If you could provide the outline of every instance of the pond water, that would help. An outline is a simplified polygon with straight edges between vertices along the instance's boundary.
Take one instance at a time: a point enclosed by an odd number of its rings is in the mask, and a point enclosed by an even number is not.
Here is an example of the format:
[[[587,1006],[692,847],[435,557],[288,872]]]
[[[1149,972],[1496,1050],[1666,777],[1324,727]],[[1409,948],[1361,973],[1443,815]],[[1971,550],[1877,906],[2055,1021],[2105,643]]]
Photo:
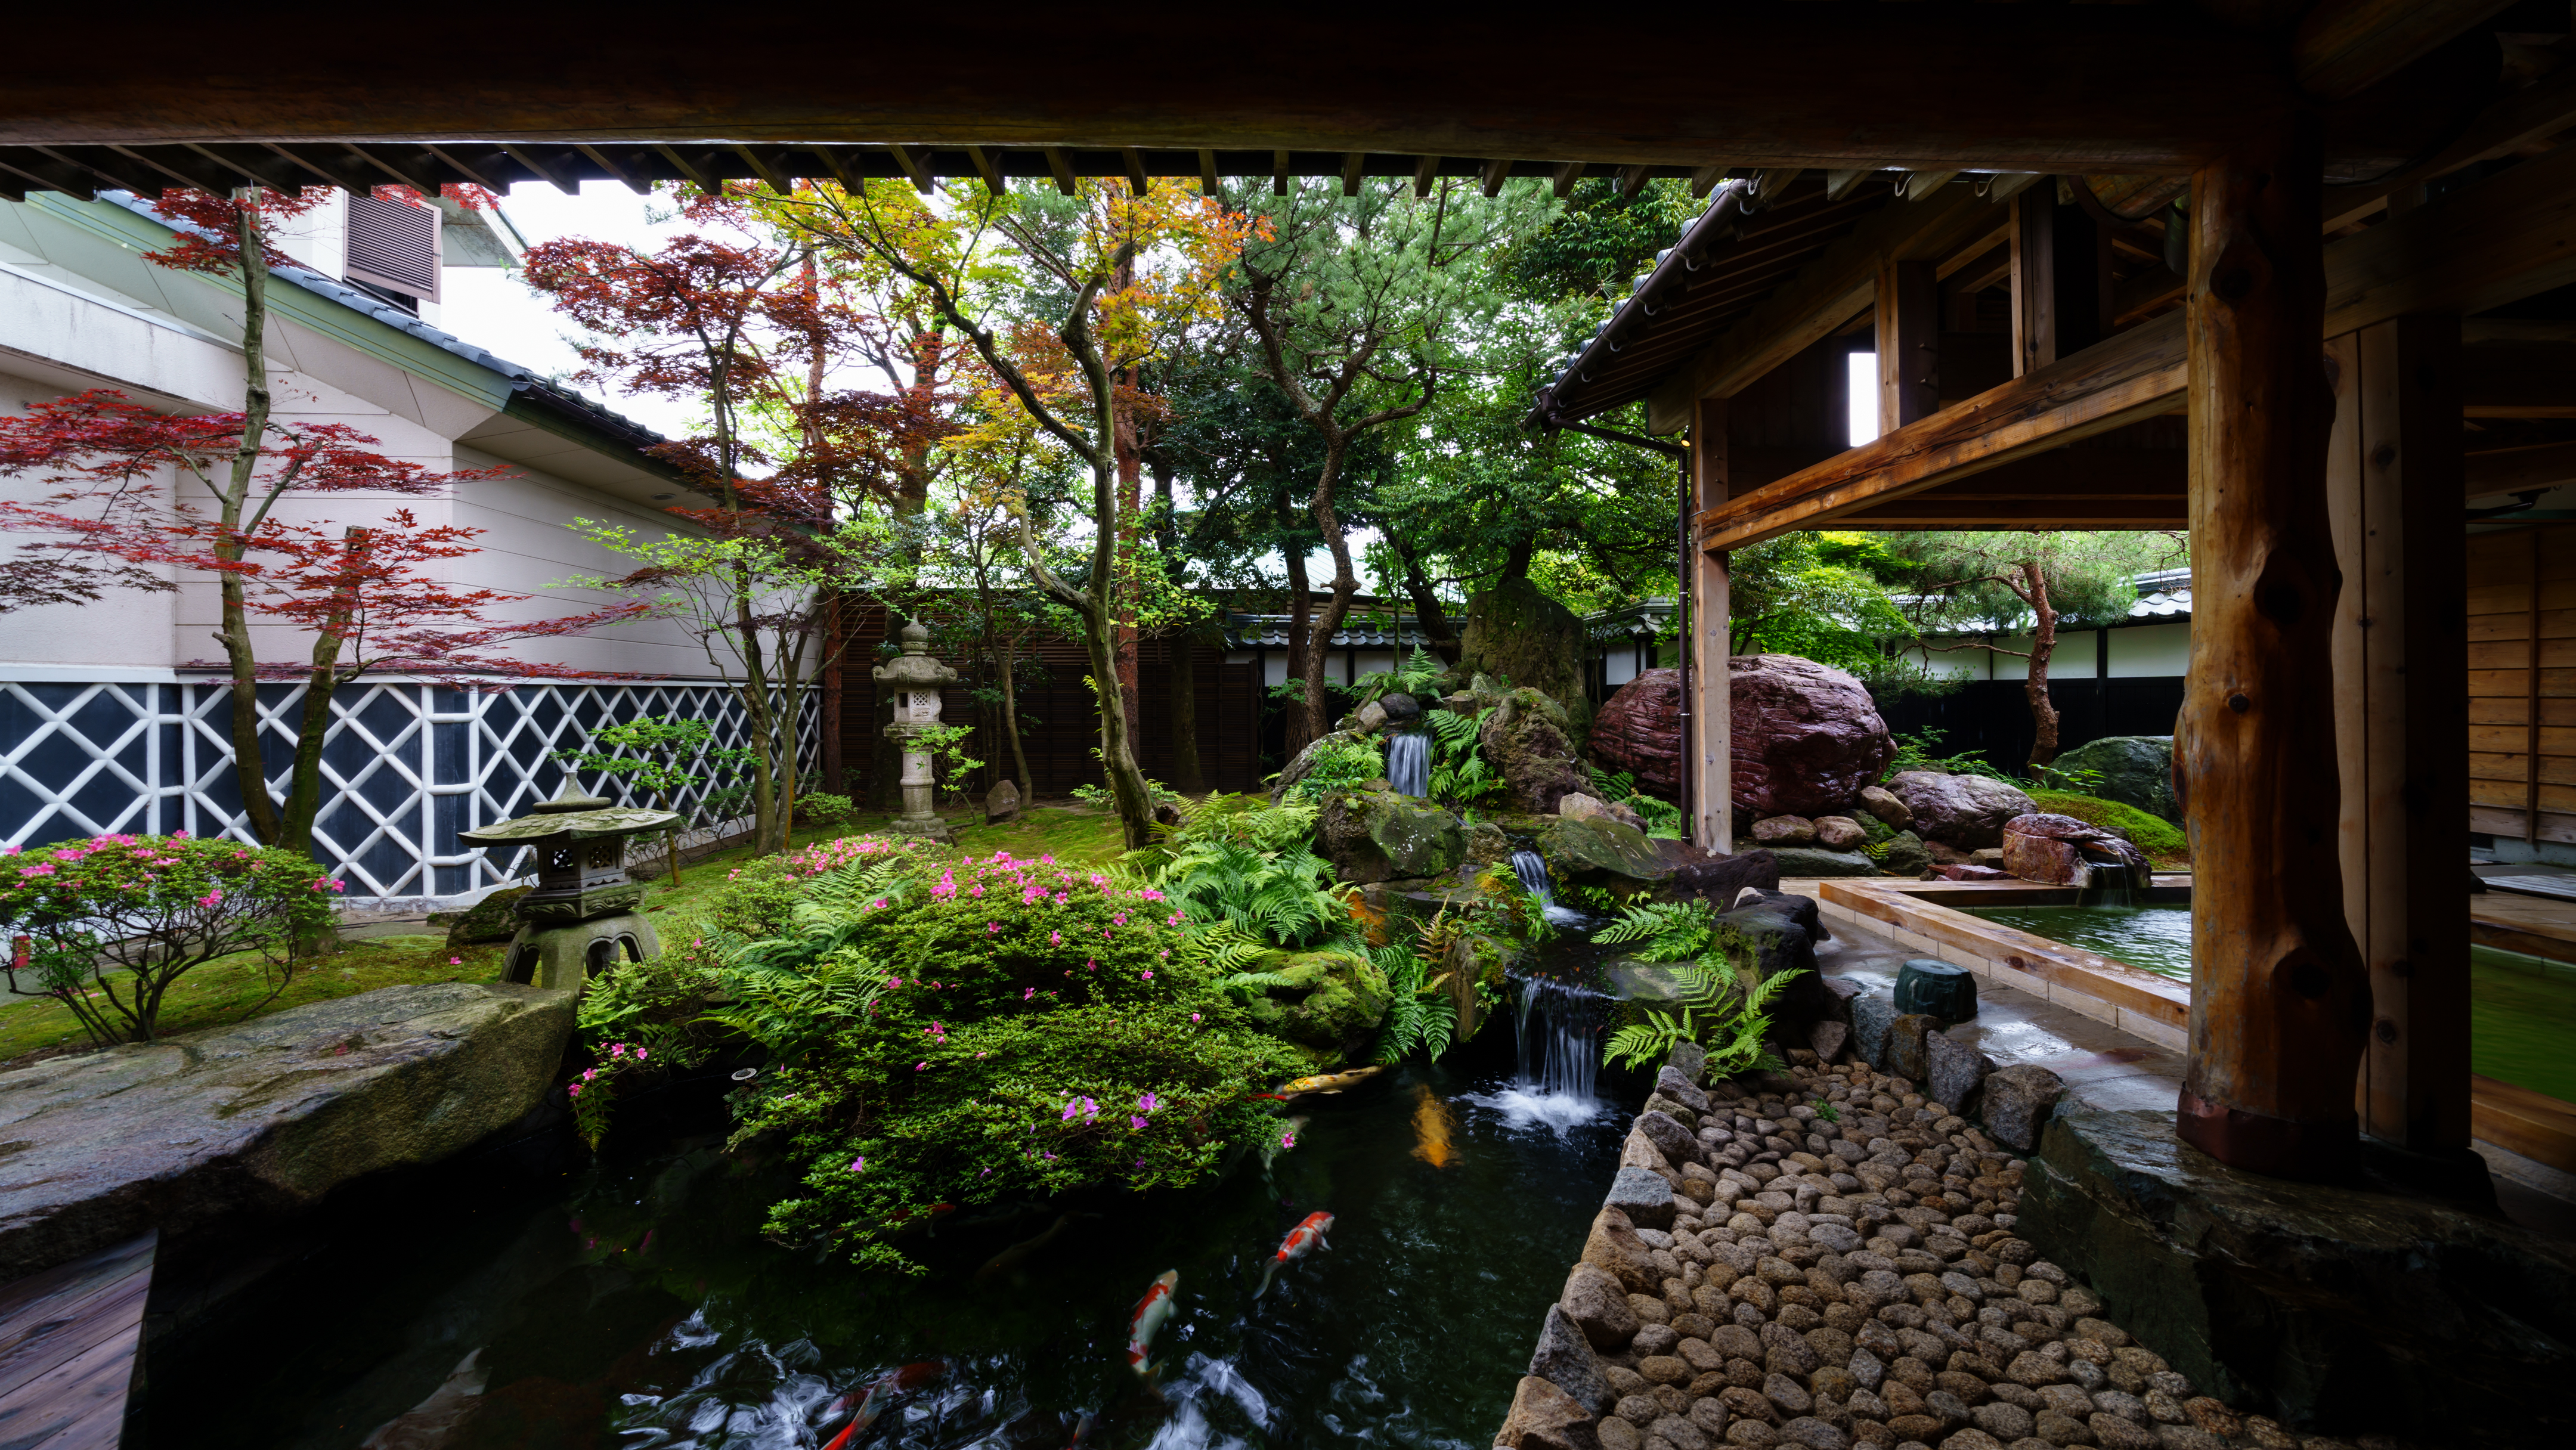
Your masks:
[[[764,1206],[793,1185],[722,1155],[717,1132],[677,1135],[533,1182],[464,1184],[314,1221],[273,1270],[151,1345],[132,1446],[279,1450],[825,1446],[849,1420],[850,1396],[901,1366],[916,1365],[880,1420],[844,1447],[1283,1446],[1486,1446],[1501,1421],[1532,1344],[1616,1165],[1619,1119],[1604,1101],[1539,1091],[1512,1071],[1512,1022],[1505,1017],[1459,1054],[1462,1070],[1416,1068],[1290,1109],[1306,1120],[1295,1148],[1190,1195],[1093,1200],[1015,1267],[978,1277],[979,1265],[1051,1227],[1053,1213],[1006,1225],[950,1227],[915,1248],[932,1272],[908,1281],[861,1274],[830,1254],[777,1247],[757,1234]],[[1179,1271],[1175,1313],[1154,1343],[1160,1385],[1144,1384],[1124,1361],[1131,1311],[1163,1270]],[[1336,1215],[1328,1248],[1287,1266],[1257,1301],[1262,1270],[1289,1230],[1318,1209]]]
[[[2472,1071],[2563,1099],[2576,1100],[2576,965],[2484,946],[2472,946]],[[2059,906],[1974,908],[1969,915],[2072,945],[2178,980],[2191,979],[2190,910],[2186,905],[2156,906]]]

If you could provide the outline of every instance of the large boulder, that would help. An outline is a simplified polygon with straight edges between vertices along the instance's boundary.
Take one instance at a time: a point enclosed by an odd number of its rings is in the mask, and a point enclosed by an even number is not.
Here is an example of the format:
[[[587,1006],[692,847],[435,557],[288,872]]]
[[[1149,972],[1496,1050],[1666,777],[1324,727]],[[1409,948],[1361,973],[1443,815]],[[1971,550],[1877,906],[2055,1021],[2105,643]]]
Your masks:
[[[552,1086],[574,1019],[574,992],[515,985],[440,982],[394,987],[283,1011],[238,1026],[38,1063],[0,1076],[0,1283],[155,1229],[171,1235],[243,1212],[286,1212],[310,1206],[338,1185],[380,1169],[441,1161],[529,1114]]]
[[[1284,977],[1284,983],[1267,987],[1248,1004],[1247,1013],[1259,1029],[1303,1048],[1320,1065],[1335,1065],[1374,1036],[1392,1001],[1392,990],[1385,974],[1362,954],[1331,949],[1307,952],[1274,951],[1256,960],[1247,970]]]
[[[1317,757],[1326,747],[1328,742],[1339,740],[1358,740],[1367,738],[1365,733],[1354,729],[1330,732],[1309,743],[1298,752],[1277,775],[1270,794],[1271,804],[1277,805],[1286,799],[1290,788],[1311,773]]]
[[[1860,852],[1839,852],[1810,847],[1780,847],[1771,851],[1782,877],[1790,878],[1873,877],[1881,874],[1881,867]]]
[[[514,911],[518,903],[533,892],[533,887],[522,886],[497,889],[454,918],[448,929],[447,947],[452,952],[460,952],[468,945],[508,942],[524,924]]]
[[[1634,827],[1609,818],[1552,818],[1538,835],[1537,849],[1549,868],[1551,881],[1603,886],[1622,893],[1652,887],[1672,870],[1655,843]]]
[[[1587,697],[1584,671],[1590,643],[1580,619],[1527,578],[1505,580],[1493,590],[1471,595],[1462,635],[1460,673],[1493,675],[1516,686],[1536,689],[1568,708]]]
[[[1681,673],[1677,668],[1661,668],[1645,671],[1613,694],[1595,716],[1588,745],[1593,757],[1611,770],[1628,772],[1645,792],[1678,804],[1682,757],[1680,729]]]
[[[2173,736],[2107,736],[2060,754],[2050,768],[2050,780],[2066,782],[2064,788],[2125,804],[2180,825],[2183,821],[2182,809],[2172,789]],[[2072,773],[2097,772],[2099,781],[2092,781]]]
[[[2090,885],[2097,864],[2114,866],[2113,877],[2143,881],[2149,866],[2143,854],[2125,838],[2070,816],[2046,813],[2015,816],[2006,822],[2001,836],[2004,869],[2021,879],[2052,884]]]
[[[1796,656],[1768,654],[1730,658],[1731,785],[1736,812],[1748,819],[1780,814],[1813,815],[1842,812],[1873,782],[1894,756],[1895,746],[1866,689],[1852,675]]]
[[[1684,861],[1666,876],[1658,893],[1667,899],[1703,898],[1723,909],[1730,907],[1745,888],[1752,887],[1768,891],[1777,889],[1782,874],[1775,853],[1757,849],[1732,855]]]
[[[1320,852],[1332,861],[1341,881],[1359,883],[1430,878],[1452,870],[1467,858],[1467,845],[1460,819],[1442,807],[1388,790],[1333,791],[1323,799],[1317,833]]]
[[[1507,691],[1482,725],[1478,742],[1487,763],[1503,777],[1506,786],[1504,809],[1541,814],[1555,812],[1565,796],[1584,791],[1590,783],[1571,742],[1572,726],[1564,707],[1540,690],[1523,687]]]
[[[1744,989],[1786,974],[1794,977],[1772,1000],[1768,1010],[1777,1023],[1802,1035],[1809,1024],[1834,1015],[1839,1004],[1817,976],[1815,948],[1817,937],[1799,918],[1812,912],[1812,903],[1801,897],[1780,896],[1716,915],[1716,944]],[[1796,903],[1805,903],[1808,911],[1802,913]]]
[[[1915,833],[1927,841],[1938,841],[1960,851],[1999,847],[2004,823],[2015,816],[2034,813],[2035,805],[2027,794],[2007,782],[1984,776],[1927,771],[1908,771],[1891,778],[1886,785],[1911,811]]]

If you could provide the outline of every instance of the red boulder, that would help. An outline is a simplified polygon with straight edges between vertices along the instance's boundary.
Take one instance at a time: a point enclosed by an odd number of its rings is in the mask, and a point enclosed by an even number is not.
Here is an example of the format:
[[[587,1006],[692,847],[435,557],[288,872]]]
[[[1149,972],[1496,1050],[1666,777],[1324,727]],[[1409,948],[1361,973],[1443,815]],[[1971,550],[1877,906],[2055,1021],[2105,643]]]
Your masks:
[[[1596,713],[1590,737],[1590,752],[1607,769],[1632,775],[1641,791],[1667,801],[1679,804],[1682,749],[1680,733],[1681,675],[1677,668],[1650,669],[1619,689]]]
[[[1894,744],[1864,685],[1848,674],[1796,656],[1770,654],[1730,658],[1730,689],[1732,796],[1740,820],[1785,814],[1804,815],[1839,814],[1873,783],[1894,755]]]

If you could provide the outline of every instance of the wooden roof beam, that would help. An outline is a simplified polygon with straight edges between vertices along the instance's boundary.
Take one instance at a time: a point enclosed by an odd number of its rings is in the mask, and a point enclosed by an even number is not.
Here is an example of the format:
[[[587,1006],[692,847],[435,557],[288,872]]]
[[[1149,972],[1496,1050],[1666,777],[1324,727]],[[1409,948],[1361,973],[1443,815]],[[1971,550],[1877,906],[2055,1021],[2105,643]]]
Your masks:
[[[1882,436],[1878,440],[1756,489],[1700,514],[1696,526],[1703,550],[1738,548],[1828,518],[1838,519],[1859,504],[1881,505],[2173,409],[2180,400],[2186,361],[2182,320],[2179,314],[2133,330]]]
[[[1426,155],[1418,159],[1414,179],[1414,193],[1417,199],[1428,198],[1441,158],[1436,155]]]
[[[1210,196],[1216,196],[1221,190],[1217,169],[1216,153],[1213,149],[1201,148],[1197,152],[1202,194]]]
[[[720,189],[720,181],[711,178],[706,171],[688,161],[672,145],[656,144],[652,149],[678,173],[680,177],[703,193],[712,195]]]
[[[640,195],[649,194],[651,187],[649,182],[640,178],[627,167],[612,159],[598,147],[576,143],[574,149],[613,179],[623,184],[632,192]]]
[[[539,179],[552,186],[565,196],[576,197],[580,194],[580,181],[568,172],[560,170],[551,163],[538,158],[535,147],[528,145],[504,143],[501,148],[504,153]]]
[[[1513,163],[1509,160],[1496,159],[1487,161],[1482,170],[1481,182],[1483,195],[1489,199],[1497,196],[1504,182],[1509,178]]]
[[[1560,200],[1566,199],[1587,168],[1585,162],[1561,162],[1552,171],[1551,178],[1554,197]]]
[[[2476,163],[2513,154],[2576,126],[2576,65],[2563,67],[2496,102],[2433,156],[2397,174],[2363,186],[2329,188],[2328,200],[2335,212],[2325,224],[2329,233],[2373,214],[2392,195]]]
[[[1131,193],[1136,196],[1144,196],[1152,187],[1140,149],[1133,147],[1125,147],[1120,150],[1123,173],[1131,188]]]
[[[970,144],[963,149],[974,172],[990,192],[997,194],[1007,191],[1007,185],[998,168],[995,149]],[[1203,167],[1208,167],[1212,153],[1202,152]]]
[[[2533,490],[2544,490],[2576,483],[2576,442],[2561,442],[2518,448],[2473,452],[2465,454],[2466,498],[2470,499]]]
[[[2576,147],[2568,147],[2522,163],[2364,231],[2328,244],[2326,336],[2336,336],[2410,312],[2445,310],[2476,313],[2576,281]]]
[[[1359,194],[1367,153],[1354,151],[1346,153],[1341,174],[1342,194],[1347,197],[1355,197]]]
[[[919,194],[928,195],[935,189],[936,181],[929,173],[927,165],[929,154],[927,147],[895,144],[883,147],[900,173],[910,180]]]
[[[1691,195],[1695,199],[1704,199],[1720,181],[1724,180],[1731,169],[1731,163],[1722,162],[1699,167],[1693,171],[1690,180]]]
[[[1061,194],[1068,196],[1076,196],[1078,188],[1066,151],[1061,147],[1050,146],[1041,148],[1042,155]]]
[[[2292,73],[2307,93],[2326,100],[2340,100],[2354,95],[2506,8],[2512,0],[2318,0],[2301,20],[2290,44]]]

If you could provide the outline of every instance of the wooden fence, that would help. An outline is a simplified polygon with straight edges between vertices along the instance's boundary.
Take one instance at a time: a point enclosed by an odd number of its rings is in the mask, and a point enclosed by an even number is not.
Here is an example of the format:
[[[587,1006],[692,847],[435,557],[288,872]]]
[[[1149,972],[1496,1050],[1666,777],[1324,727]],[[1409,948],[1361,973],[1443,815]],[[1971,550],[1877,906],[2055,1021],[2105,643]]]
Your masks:
[[[2468,541],[2466,630],[2471,831],[2532,841],[2576,842],[2576,525],[2548,525],[2472,536]]]

